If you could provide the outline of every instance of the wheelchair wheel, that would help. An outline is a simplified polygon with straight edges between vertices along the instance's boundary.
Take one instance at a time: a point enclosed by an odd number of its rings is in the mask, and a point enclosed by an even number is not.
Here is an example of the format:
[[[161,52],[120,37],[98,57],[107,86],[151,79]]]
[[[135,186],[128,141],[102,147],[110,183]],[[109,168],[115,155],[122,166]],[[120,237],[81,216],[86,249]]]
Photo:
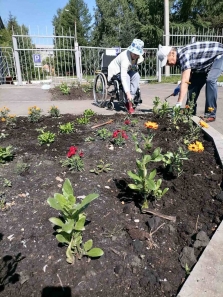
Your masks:
[[[105,100],[106,102],[107,96],[107,83],[105,75],[102,73],[98,73],[95,78],[93,91],[94,101],[96,102],[98,106],[103,107]]]
[[[114,103],[110,101],[107,103],[107,109],[112,110],[114,109]]]

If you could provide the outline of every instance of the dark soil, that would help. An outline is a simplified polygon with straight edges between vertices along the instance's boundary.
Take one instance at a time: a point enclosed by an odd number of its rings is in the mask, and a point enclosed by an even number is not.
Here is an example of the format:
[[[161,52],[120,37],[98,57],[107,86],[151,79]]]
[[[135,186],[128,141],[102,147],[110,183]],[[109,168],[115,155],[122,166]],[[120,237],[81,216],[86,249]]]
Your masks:
[[[6,208],[1,205],[0,249],[1,259],[0,267],[1,296],[20,296],[27,297],[52,296],[119,297],[126,296],[155,297],[176,296],[186,277],[186,272],[180,265],[179,256],[184,246],[193,246],[195,234],[203,229],[210,238],[223,217],[222,203],[216,200],[215,196],[219,193],[222,180],[222,171],[215,157],[215,149],[212,142],[200,137],[205,149],[202,153],[190,152],[188,161],[184,162],[182,175],[178,178],[167,174],[161,163],[152,163],[150,170],[157,168],[159,178],[163,179],[162,188],[168,187],[169,191],[158,201],[150,202],[149,208],[169,216],[176,216],[176,223],[161,218],[157,226],[166,223],[154,233],[152,238],[148,238],[149,229],[147,223],[151,216],[140,212],[138,195],[130,190],[127,185],[133,181],[127,176],[127,171],[136,169],[136,158],[141,158],[140,153],[136,153],[131,135],[135,132],[147,133],[144,123],[149,120],[155,121],[160,125],[153,140],[153,149],[146,153],[151,154],[156,147],[161,147],[163,152],[175,151],[181,143],[180,138],[187,132],[187,125],[181,125],[179,130],[171,127],[167,119],[154,119],[148,115],[130,117],[139,121],[135,127],[129,126],[126,133],[129,137],[123,148],[116,147],[110,149],[110,140],[100,140],[95,133],[98,129],[91,129],[93,125],[114,119],[113,123],[104,127],[112,132],[124,125],[124,115],[104,116],[93,116],[89,124],[85,125],[75,124],[75,132],[71,134],[59,134],[58,124],[76,121],[74,115],[65,115],[56,120],[45,116],[39,124],[29,123],[27,118],[19,118],[15,129],[6,128],[4,123],[0,123],[0,131],[9,134],[5,139],[1,139],[1,147],[12,145],[15,152],[14,160],[0,166],[1,199],[5,199]],[[59,213],[47,204],[47,198],[61,192],[61,187],[65,178],[70,178],[77,200],[81,201],[81,196],[96,192],[100,196],[90,204],[86,211],[89,222],[83,234],[83,240],[93,239],[94,245],[104,250],[104,256],[91,261],[85,257],[71,265],[66,262],[66,247],[59,245],[55,237],[55,228],[49,221],[50,217],[59,216]],[[66,158],[69,148],[74,145],[84,152],[85,171],[72,173],[67,168],[61,167],[60,161]],[[49,146],[38,144],[37,137],[39,133],[35,129],[46,126],[46,131],[56,132],[56,141]],[[97,175],[88,171],[98,165],[100,160],[111,164],[112,171]],[[18,173],[18,161],[29,164],[29,169],[24,172]],[[194,248],[197,260],[203,249]],[[91,136],[96,140],[86,143],[85,139]],[[5,178],[11,182],[11,187],[6,187]]]
[[[52,101],[59,100],[85,100],[92,99],[92,89],[86,85],[87,86],[78,86],[76,87],[72,86],[71,85],[69,94],[63,94],[60,89],[59,87],[56,87],[49,90],[49,91],[52,95]]]

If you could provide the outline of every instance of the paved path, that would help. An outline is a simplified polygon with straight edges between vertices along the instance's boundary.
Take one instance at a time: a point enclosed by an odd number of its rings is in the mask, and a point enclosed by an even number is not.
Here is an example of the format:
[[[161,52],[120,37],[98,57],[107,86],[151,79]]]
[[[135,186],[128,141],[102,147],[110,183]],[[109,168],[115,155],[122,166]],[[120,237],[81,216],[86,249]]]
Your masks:
[[[28,114],[28,107],[36,105],[42,109],[46,115],[49,109],[52,104],[57,105],[62,114],[70,113],[77,114],[81,114],[86,109],[90,108],[99,114],[112,114],[119,111],[111,111],[104,108],[103,109],[98,107],[93,104],[93,95],[91,100],[76,100],[51,101],[51,95],[48,90],[41,89],[41,85],[14,86],[8,85],[0,85],[0,108],[3,106],[7,106],[11,111],[11,113],[18,115],[23,116]],[[143,111],[147,111],[153,107],[153,100],[157,95],[162,100],[173,92],[176,85],[172,84],[141,84],[141,90],[143,102],[139,109]],[[218,107],[217,114],[217,120],[210,125],[223,134],[223,88],[219,87]],[[202,115],[204,110],[205,101],[204,90],[202,90],[198,101],[198,115]],[[170,97],[168,100],[171,105],[174,105],[176,101],[176,97]]]

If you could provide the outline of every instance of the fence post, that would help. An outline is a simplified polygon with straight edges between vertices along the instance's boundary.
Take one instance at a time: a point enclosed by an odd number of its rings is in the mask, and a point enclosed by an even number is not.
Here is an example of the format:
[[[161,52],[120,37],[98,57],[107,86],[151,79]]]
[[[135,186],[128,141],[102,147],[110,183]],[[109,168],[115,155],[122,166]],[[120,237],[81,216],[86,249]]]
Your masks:
[[[18,85],[22,85],[22,78],[21,71],[20,62],[18,50],[17,40],[15,36],[12,36],[13,46],[13,50],[15,62],[17,77]]]
[[[161,82],[161,71],[162,71],[160,66],[160,62],[158,58],[158,54],[157,56],[157,63],[156,61],[157,65],[157,70],[158,68],[157,74],[158,78],[158,82]],[[159,52],[161,46],[159,44],[158,49]]]
[[[75,42],[75,56],[76,72],[77,78],[80,82],[82,79],[81,75],[80,62],[80,53],[78,43],[79,42]]]

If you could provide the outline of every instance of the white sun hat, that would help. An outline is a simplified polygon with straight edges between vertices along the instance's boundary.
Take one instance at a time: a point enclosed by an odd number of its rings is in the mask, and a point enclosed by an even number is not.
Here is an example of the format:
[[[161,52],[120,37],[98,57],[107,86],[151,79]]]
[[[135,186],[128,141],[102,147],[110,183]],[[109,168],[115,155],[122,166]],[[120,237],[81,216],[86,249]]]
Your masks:
[[[129,51],[137,55],[143,55],[144,53],[143,46],[144,48],[144,42],[142,40],[138,39],[134,39],[132,43],[128,48]]]
[[[167,61],[167,57],[170,52],[172,48],[172,46],[164,46],[160,45],[159,48],[159,50],[157,54],[158,58],[160,62],[160,66],[162,67],[166,65]]]

